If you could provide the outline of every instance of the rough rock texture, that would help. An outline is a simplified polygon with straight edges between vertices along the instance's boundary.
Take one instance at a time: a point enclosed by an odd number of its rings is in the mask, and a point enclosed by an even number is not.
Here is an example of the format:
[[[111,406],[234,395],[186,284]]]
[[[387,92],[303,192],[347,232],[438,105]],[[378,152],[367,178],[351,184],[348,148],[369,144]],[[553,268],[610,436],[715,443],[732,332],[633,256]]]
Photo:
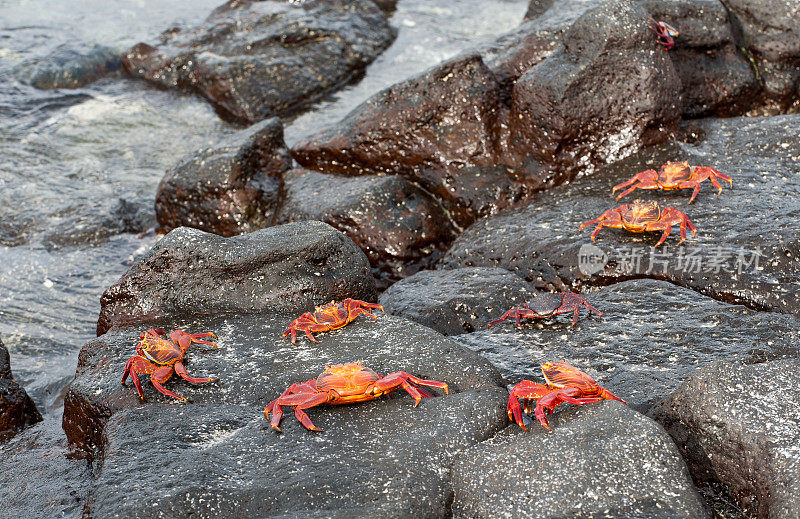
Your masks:
[[[510,308],[527,302],[535,295],[528,283],[515,274],[499,268],[486,268],[477,267],[452,270],[422,271],[393,285],[380,296],[380,302],[388,313],[404,317],[430,327],[445,335],[456,335],[486,329],[489,322],[501,315]]]
[[[101,78],[119,72],[121,64],[121,57],[119,52],[107,47],[96,44],[86,45],[76,47],[70,43],[58,46],[50,55],[32,62],[26,62],[16,68],[15,75],[23,81],[41,89],[80,88]]]
[[[182,226],[192,227],[224,236],[230,236],[266,227],[272,222],[282,173],[291,167],[292,161],[283,139],[283,128],[278,118],[272,118],[237,133],[225,141],[187,156],[167,172],[160,184],[156,196],[156,215],[161,226],[166,231]]]
[[[91,517],[147,517],[154,506],[171,516],[215,517],[226,516],[257,517],[305,514],[356,517],[448,516],[452,493],[449,483],[449,467],[457,453],[489,437],[506,425],[505,401],[507,397],[498,372],[486,360],[429,329],[397,317],[381,315],[377,321],[362,317],[337,331],[318,334],[319,344],[301,338],[296,346],[282,340],[281,334],[293,316],[270,313],[178,319],[114,330],[83,347],[76,375],[65,401],[64,429],[71,441],[100,456],[99,476],[90,495]],[[408,396],[343,406],[323,406],[309,410],[309,416],[325,433],[308,433],[287,408],[282,423],[283,434],[274,433],[262,413],[264,406],[292,383],[316,377],[327,365],[358,360],[382,374],[400,370],[449,383],[452,394],[424,400],[416,409]],[[143,382],[147,403],[140,402],[132,385],[120,386],[119,378],[140,329],[156,324],[169,329],[214,330],[219,336],[219,350],[193,346],[187,357],[187,368],[191,374],[219,376],[218,382],[194,385],[176,378],[165,385],[191,399],[192,404],[179,404],[156,392],[145,376]],[[148,500],[133,498],[147,492]]]
[[[231,0],[214,11],[202,25],[185,31],[167,31],[161,36],[162,42],[156,46],[140,43],[129,50],[123,59],[123,68],[130,74],[165,88],[189,91],[206,98],[225,119],[250,124],[274,115],[283,116],[297,112],[305,105],[352,79],[393,40],[394,34],[381,10],[370,0],[311,0],[302,2]]]
[[[754,70],[744,53],[737,48],[737,42],[725,6],[718,0],[642,0],[641,4],[656,20],[665,22],[679,29],[675,47],[667,53],[672,60],[682,85],[683,116],[694,117],[713,114],[725,116],[740,114],[752,106],[761,91],[761,86]]]
[[[800,116],[790,115],[765,118],[708,119],[691,123],[687,130],[693,142],[654,147],[607,168],[603,173],[536,196],[528,206],[479,221],[459,236],[440,263],[446,269],[467,266],[498,266],[511,270],[543,287],[602,285],[636,276],[665,279],[722,300],[761,309],[800,313],[800,235],[797,231],[798,212],[795,201],[800,197],[800,143],[796,138],[800,125]],[[578,231],[580,224],[624,203],[632,202],[638,197],[655,200],[685,212],[698,228],[697,238],[677,247],[677,226],[665,244],[654,250],[659,233],[632,234],[623,230],[602,229],[594,247],[588,237],[593,228]],[[687,160],[690,164],[712,166],[733,178],[733,188],[726,187],[719,197],[711,185],[704,185],[695,202],[687,206],[690,190],[667,192],[636,192],[618,202],[611,196],[611,188],[642,170],[659,166],[668,160]]]
[[[497,162],[494,149],[499,115],[498,85],[493,75],[476,53],[452,59],[416,77],[391,86],[364,102],[332,129],[305,140],[292,149],[292,154],[301,165],[326,172],[356,175],[381,173],[398,174],[417,183],[441,200],[456,222],[462,225],[474,219],[476,215],[489,213],[520,196],[520,187]]]
[[[498,78],[477,53],[457,57],[416,77],[397,84],[368,99],[334,128],[300,142],[291,152],[302,166],[321,171],[355,175],[395,172],[418,184],[438,198],[458,225],[467,225],[476,218],[511,206],[535,191],[569,180],[580,172],[591,172],[596,165],[620,159],[646,143],[661,140],[674,128],[680,115],[679,82],[669,59],[658,47],[647,28],[647,13],[633,2],[606,2],[580,16],[564,35],[564,46],[528,70],[510,85],[511,71]],[[515,71],[536,59],[513,57],[519,64],[510,67]],[[653,92],[641,97],[641,91]]]
[[[328,225],[320,222],[310,221],[285,225],[227,238],[184,227],[176,229],[162,239],[113,285],[103,293],[97,331],[99,336],[115,325],[151,320],[173,313],[189,312],[205,314],[264,310],[307,311],[317,304],[348,297],[373,301],[377,295],[367,259],[352,241]]]
[[[776,101],[778,109],[784,110],[799,97],[798,93],[800,74],[800,4],[793,0],[721,0],[731,15],[734,27],[741,35],[741,43],[747,50],[757,70],[767,95]]]
[[[34,403],[22,387],[14,381],[10,366],[10,358],[9,353],[0,339],[0,440],[6,439],[25,427],[43,420]]]
[[[728,305],[666,282],[645,279],[622,282],[583,295],[603,314],[600,320],[583,310],[579,322],[570,329],[571,315],[544,320],[529,320],[519,329],[511,319],[485,330],[453,337],[454,341],[469,347],[485,357],[502,371],[505,377],[515,383],[525,378],[543,382],[539,366],[542,362],[564,359],[587,372],[636,409],[643,411],[667,396],[699,368],[721,359],[736,359],[750,363],[800,355],[800,320],[790,315],[754,311],[742,306]]]
[[[59,420],[47,417],[44,422],[25,430],[6,443],[0,445],[0,519],[25,519],[63,517],[80,517],[91,483],[91,473],[86,459],[68,458],[70,454]]]
[[[795,358],[746,366],[731,362],[720,362],[706,367],[697,373],[652,412],[652,416],[663,425],[676,441],[696,480],[717,481],[725,485],[741,507],[756,518],[797,518],[800,510],[800,394],[800,360]]]
[[[680,83],[669,57],[663,52],[654,52],[652,33],[647,29],[648,13],[636,4],[625,1],[604,3],[580,16],[564,35],[562,47],[550,56],[525,72],[514,84],[511,94],[508,141],[503,148],[512,155],[512,166],[521,167],[532,151],[542,160],[560,172],[563,180],[568,180],[580,173],[591,173],[597,165],[613,162],[631,154],[647,144],[664,140],[677,126],[680,112]]]
[[[577,19],[589,10],[603,4],[603,0],[560,0],[556,3],[552,0],[533,0],[530,4],[523,23],[515,29],[499,37],[495,41],[479,48],[484,60],[502,85],[508,86],[515,81],[528,69],[556,51],[561,44],[564,34]]]
[[[276,223],[306,220],[324,221],[350,237],[365,253],[369,259],[377,279],[384,285],[412,274],[438,260],[454,237],[454,231],[443,209],[423,190],[397,175],[346,177],[323,174],[301,169],[297,169],[285,174],[280,208],[276,216]]]
[[[710,516],[692,484],[686,465],[671,439],[659,425],[618,402],[603,402],[559,411],[549,421],[553,430],[551,434],[537,424],[531,424],[527,432],[516,426],[508,428],[493,438],[470,449],[459,457],[453,466],[453,484],[456,496],[453,506],[454,516],[462,518],[556,518],[565,517],[588,518],[602,517],[627,518],[704,518]]]

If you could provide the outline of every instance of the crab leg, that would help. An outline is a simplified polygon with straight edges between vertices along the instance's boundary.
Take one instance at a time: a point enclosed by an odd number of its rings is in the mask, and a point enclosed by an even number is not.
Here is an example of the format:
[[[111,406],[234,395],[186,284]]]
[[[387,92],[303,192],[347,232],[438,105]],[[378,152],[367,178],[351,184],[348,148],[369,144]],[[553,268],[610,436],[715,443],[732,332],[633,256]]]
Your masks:
[[[197,378],[190,376],[182,362],[178,361],[173,366],[175,371],[180,377],[189,382],[194,383],[205,383],[218,380],[217,378]]]
[[[521,307],[515,307],[511,309],[504,314],[499,318],[492,321],[488,324],[488,328],[505,320],[510,317],[514,317],[516,322],[517,326],[522,327],[521,318],[529,318],[536,317],[536,315],[533,311],[528,308],[527,304],[525,304]]]
[[[599,223],[590,236],[591,240],[594,242],[598,234],[603,227],[622,228],[622,223],[621,210],[626,210],[628,206],[626,204],[615,209],[610,209],[606,211],[597,218],[593,220],[584,223],[579,227],[579,231],[585,227],[597,223]]]
[[[543,385],[527,380],[523,380],[510,391],[508,403],[507,407],[509,419],[516,422],[519,426],[526,430],[522,416],[522,408],[519,401],[524,399],[526,408],[529,412],[529,401],[539,399],[553,390]]]
[[[659,187],[657,182],[658,174],[655,170],[650,169],[636,174],[629,180],[617,185],[612,188],[612,194],[618,190],[626,187],[637,182],[637,183],[617,196],[617,200],[618,200],[634,191],[636,189],[658,189]]]
[[[137,373],[147,374],[151,373],[158,367],[145,358],[137,355],[130,358],[126,363],[121,382],[124,385],[129,373],[140,398],[144,402],[144,395],[141,383]]]
[[[300,393],[283,396],[278,398],[272,405],[274,412],[271,422],[271,427],[278,432],[281,432],[279,425],[283,413],[281,407],[282,405],[295,407],[295,417],[308,429],[314,431],[322,431],[313,424],[308,416],[303,410],[316,406],[329,401],[330,397],[327,393],[322,392],[318,393]],[[269,414],[265,408],[265,415]]]
[[[162,384],[166,382],[171,376],[173,372],[172,366],[162,366],[151,373],[150,377],[152,385],[161,393],[184,402],[188,401],[186,398],[176,393],[165,388]]]

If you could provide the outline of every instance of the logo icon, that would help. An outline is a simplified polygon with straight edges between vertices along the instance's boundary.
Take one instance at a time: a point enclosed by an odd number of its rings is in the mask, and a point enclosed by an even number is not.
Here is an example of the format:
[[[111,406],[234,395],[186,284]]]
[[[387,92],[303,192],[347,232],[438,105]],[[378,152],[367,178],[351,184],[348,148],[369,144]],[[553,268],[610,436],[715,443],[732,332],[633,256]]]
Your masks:
[[[608,261],[608,256],[602,249],[591,243],[582,244],[578,253],[578,261],[579,271],[584,275],[589,276],[601,272]]]

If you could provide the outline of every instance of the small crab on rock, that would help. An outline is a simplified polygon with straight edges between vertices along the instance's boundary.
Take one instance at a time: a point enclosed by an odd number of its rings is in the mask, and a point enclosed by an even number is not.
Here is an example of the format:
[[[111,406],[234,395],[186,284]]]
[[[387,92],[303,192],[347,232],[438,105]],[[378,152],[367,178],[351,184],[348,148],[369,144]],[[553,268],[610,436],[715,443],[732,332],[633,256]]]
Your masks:
[[[636,174],[629,180],[613,187],[612,194],[618,190],[631,186],[617,196],[617,201],[637,189],[677,190],[694,188],[689,203],[694,201],[700,190],[702,182],[708,179],[714,187],[718,188],[718,193],[722,194],[722,186],[718,179],[727,182],[732,186],[732,178],[719,172],[714,168],[702,166],[691,166],[686,162],[668,162],[661,166],[658,172],[652,169],[646,170]]]
[[[270,402],[264,409],[264,415],[269,420],[272,412],[270,424],[275,431],[281,432],[279,425],[283,415],[282,406],[294,406],[296,418],[310,431],[322,431],[312,423],[305,410],[321,404],[336,405],[368,401],[402,388],[414,398],[416,407],[423,398],[430,398],[434,396],[420,386],[438,388],[449,394],[448,385],[443,382],[421,379],[404,372],[396,372],[383,376],[364,366],[359,362],[329,366],[315,379],[311,379],[305,382],[293,384],[276,399]]]
[[[369,309],[378,309],[385,312],[381,305],[348,298],[345,298],[341,303],[333,301],[322,306],[316,307],[314,313],[306,312],[292,322],[283,335],[284,339],[290,334],[292,343],[296,345],[297,332],[302,330],[311,341],[318,342],[310,332],[323,332],[335,330],[343,327],[353,321],[357,317],[362,314],[369,316],[377,320],[376,316],[370,313]]]
[[[657,21],[651,17],[648,26],[648,28],[656,34],[658,38],[658,43],[662,45],[667,52],[675,46],[674,37],[679,35],[678,30],[665,22]]]
[[[529,302],[520,307],[513,307],[505,313],[501,317],[490,322],[488,327],[495,325],[511,317],[515,319],[518,326],[521,326],[521,318],[546,318],[561,314],[573,312],[573,318],[570,327],[575,325],[578,321],[580,309],[585,306],[589,311],[589,315],[594,312],[599,317],[603,314],[592,306],[582,297],[577,294],[569,292],[539,294]]]
[[[535,399],[536,403],[534,415],[541,425],[551,431],[545,414],[551,414],[557,406],[563,403],[569,403],[580,405],[597,402],[604,399],[615,400],[626,403],[608,390],[600,386],[592,377],[564,361],[558,362],[547,362],[540,365],[547,385],[539,384],[525,379],[511,389],[507,408],[509,419],[515,422],[521,427],[526,430],[532,403]]]
[[[127,361],[121,381],[124,386],[129,373],[140,398],[144,402],[144,394],[138,374],[150,374],[151,384],[161,393],[184,402],[188,400],[180,395],[167,389],[162,385],[175,373],[185,380],[192,383],[205,383],[217,380],[216,378],[196,378],[189,375],[183,363],[183,359],[192,342],[217,347],[216,343],[200,339],[207,337],[216,337],[212,332],[192,334],[179,330],[172,331],[167,339],[166,332],[161,329],[150,329],[140,335],[140,340],[136,347],[137,354],[133,356]]]
[[[632,204],[626,204],[606,211],[596,219],[581,224],[579,230],[596,223],[598,224],[591,236],[592,241],[595,241],[597,235],[603,227],[624,229],[630,232],[639,233],[649,231],[664,231],[655,248],[663,243],[670,234],[672,226],[680,224],[681,244],[686,240],[686,228],[692,230],[693,238],[698,230],[685,213],[668,206],[661,209],[657,202],[648,202],[637,200]]]

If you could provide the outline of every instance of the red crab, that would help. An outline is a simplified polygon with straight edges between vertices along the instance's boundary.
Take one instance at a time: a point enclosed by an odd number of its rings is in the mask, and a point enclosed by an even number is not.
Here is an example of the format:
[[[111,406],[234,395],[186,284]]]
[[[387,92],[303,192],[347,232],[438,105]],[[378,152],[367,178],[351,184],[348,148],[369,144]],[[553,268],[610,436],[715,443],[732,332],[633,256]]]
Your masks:
[[[579,405],[597,402],[603,399],[615,400],[625,403],[625,401],[616,396],[608,390],[598,385],[596,381],[587,374],[565,362],[545,362],[541,367],[547,385],[543,385],[524,379],[511,390],[507,407],[509,419],[516,422],[520,427],[527,430],[523,417],[523,407],[525,414],[529,415],[532,401],[537,400],[534,416],[544,428],[551,430],[545,414],[551,414],[557,406],[565,402]]]
[[[381,305],[348,298],[339,303],[334,301],[316,308],[313,314],[309,312],[303,314],[292,322],[289,327],[283,334],[284,340],[287,335],[291,334],[291,342],[296,344],[297,332],[302,330],[311,341],[318,342],[310,332],[324,332],[339,329],[353,321],[359,315],[363,314],[378,319],[367,309],[378,309],[385,311]]]
[[[449,394],[448,384],[442,382],[420,379],[404,372],[395,372],[384,377],[358,362],[353,363],[329,366],[315,379],[293,384],[276,399],[270,402],[264,409],[264,415],[268,420],[273,413],[270,423],[273,429],[280,432],[279,426],[283,413],[281,406],[295,406],[295,417],[310,431],[322,431],[312,423],[304,410],[321,404],[337,405],[371,400],[392,392],[402,387],[415,399],[415,408],[423,398],[428,398],[434,395],[416,385],[438,388]]]
[[[576,294],[569,292],[561,292],[559,293],[549,293],[541,294],[531,300],[530,304],[526,303],[521,307],[514,307],[509,310],[499,318],[490,322],[488,326],[490,327],[503,321],[510,317],[515,318],[517,325],[521,327],[521,318],[546,318],[560,314],[574,312],[573,318],[570,327],[575,325],[578,320],[580,309],[585,306],[589,311],[589,315],[593,312],[599,316],[603,314],[593,307],[582,297]]]
[[[579,231],[587,226],[598,223],[590,238],[594,241],[601,228],[607,227],[624,229],[635,233],[664,230],[662,236],[655,246],[661,245],[670,234],[672,226],[680,224],[681,244],[686,240],[686,231],[687,227],[692,230],[694,238],[697,230],[695,226],[689,219],[686,214],[671,207],[659,208],[657,202],[646,202],[637,199],[633,204],[625,204],[613,209],[607,210],[598,218],[581,224]]]
[[[133,356],[127,361],[121,381],[124,386],[129,373],[139,396],[144,402],[144,395],[138,374],[149,374],[151,382],[160,393],[182,401],[188,401],[184,397],[161,386],[175,373],[185,380],[192,383],[204,383],[216,380],[216,378],[194,378],[189,375],[182,361],[189,347],[193,343],[211,345],[217,348],[216,343],[199,339],[206,337],[216,337],[212,332],[191,334],[178,330],[171,331],[168,341],[165,331],[160,329],[151,329],[140,335],[140,341],[136,347],[137,355]]]
[[[679,32],[675,28],[664,22],[659,22],[650,17],[650,22],[647,26],[658,36],[658,43],[662,45],[666,51],[671,50],[675,44],[673,37],[678,36]]]
[[[619,189],[630,187],[618,196],[617,201],[637,189],[677,190],[694,188],[689,203],[693,202],[700,190],[702,182],[708,179],[718,190],[720,195],[722,191],[722,186],[717,179],[727,182],[732,186],[732,178],[719,172],[715,168],[700,166],[691,166],[686,162],[668,162],[661,166],[658,172],[652,169],[640,172],[629,180],[615,186],[612,190],[612,194]]]

